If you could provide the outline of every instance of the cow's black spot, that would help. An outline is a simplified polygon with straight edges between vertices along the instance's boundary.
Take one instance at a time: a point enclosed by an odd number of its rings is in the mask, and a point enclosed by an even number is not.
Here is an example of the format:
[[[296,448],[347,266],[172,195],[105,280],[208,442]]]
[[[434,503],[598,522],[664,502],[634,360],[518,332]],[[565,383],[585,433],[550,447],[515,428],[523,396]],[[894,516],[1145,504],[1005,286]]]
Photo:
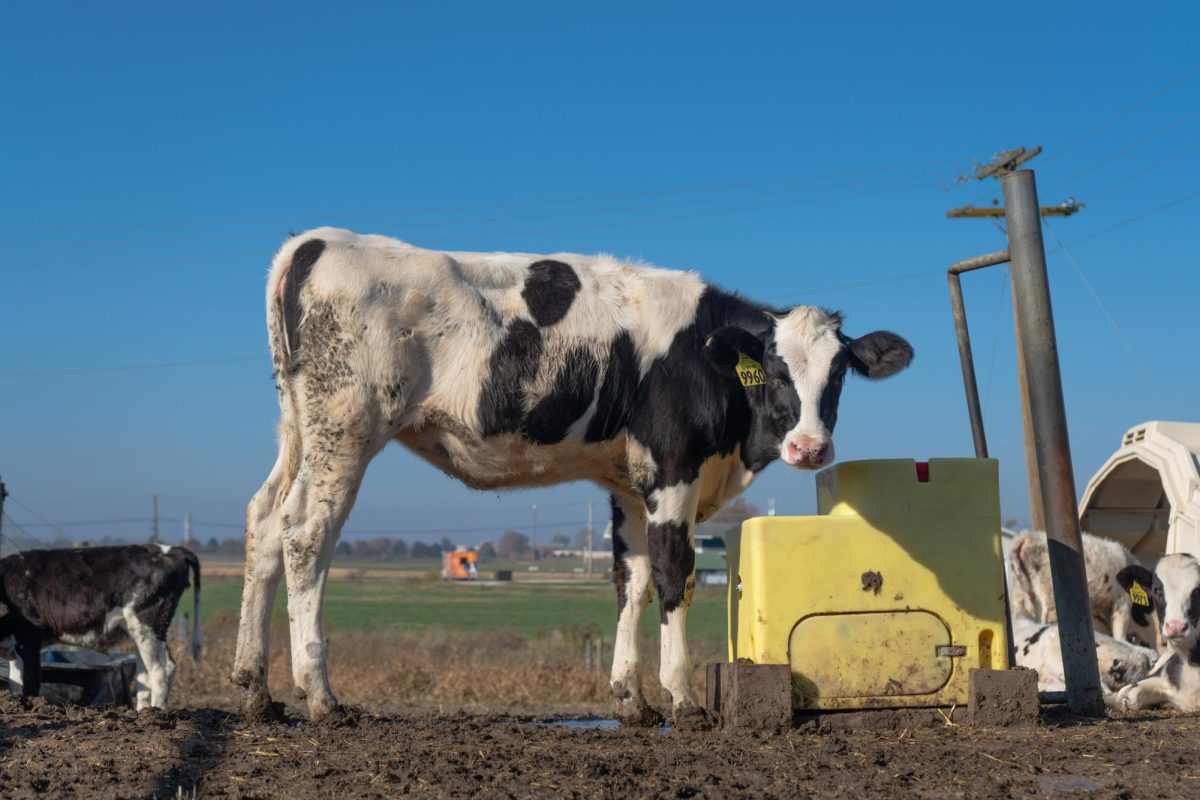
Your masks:
[[[563,440],[572,424],[585,414],[594,397],[599,367],[596,359],[590,350],[580,347],[568,351],[554,379],[551,390],[540,400],[528,414],[522,427],[522,433],[531,441],[540,444],[553,444]]]
[[[625,555],[628,551],[628,547],[624,539],[622,532],[626,519],[625,515],[619,504],[618,498],[614,495],[610,495],[612,534],[612,552],[613,558],[612,579],[616,588],[618,604],[618,620],[628,600],[627,595],[627,586],[629,578],[629,570],[625,560]]]
[[[1023,650],[1023,655],[1028,655],[1032,646],[1039,640],[1044,633],[1051,627],[1047,625],[1040,628],[1033,634],[1028,639]]]
[[[627,331],[622,331],[610,342],[604,374],[597,400],[597,407],[585,433],[585,440],[589,442],[605,441],[614,438],[627,423],[633,406],[640,377],[638,355],[631,336]]]
[[[522,297],[525,301],[532,317],[539,326],[544,327],[552,325],[560,321],[565,317],[581,287],[580,279],[572,268],[566,264],[555,260],[540,260],[529,266],[529,273],[522,291]]]
[[[300,245],[294,252],[291,265],[287,271],[281,310],[290,349],[294,354],[300,345],[299,332],[300,321],[303,315],[299,299],[300,293],[314,266],[326,247],[325,241],[320,239],[311,239]],[[293,371],[298,367],[294,363]]]
[[[526,384],[535,378],[542,349],[541,334],[535,325],[519,318],[510,324],[503,339],[489,359],[488,375],[480,394],[478,410],[482,435],[486,437],[519,431],[525,416],[525,400]]]
[[[688,583],[692,578],[695,562],[695,551],[689,536],[689,524],[685,522],[652,523],[647,526],[648,544],[652,577],[660,602],[660,621],[665,624],[668,614],[684,604],[688,595]]]

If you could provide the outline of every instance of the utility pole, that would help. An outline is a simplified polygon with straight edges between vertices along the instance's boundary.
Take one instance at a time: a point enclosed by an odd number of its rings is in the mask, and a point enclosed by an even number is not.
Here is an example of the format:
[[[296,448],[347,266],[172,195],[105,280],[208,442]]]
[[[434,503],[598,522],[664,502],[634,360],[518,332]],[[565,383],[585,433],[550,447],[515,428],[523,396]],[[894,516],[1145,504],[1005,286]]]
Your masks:
[[[3,542],[2,525],[4,501],[8,494],[5,485],[1,479],[0,482],[0,554],[2,554]]]
[[[767,516],[772,517],[776,515],[776,503],[774,497],[769,497],[767,505]]]
[[[587,504],[588,515],[587,532],[586,574],[591,578],[593,569],[593,523],[594,519],[593,514],[593,501],[589,500]]]
[[[997,154],[988,162],[976,167],[974,174],[961,176],[957,179],[956,183],[963,183],[975,180],[985,180],[990,177],[999,180],[1006,174],[1013,171],[1042,152],[1042,146],[1037,146],[1030,150],[1020,147]],[[998,205],[988,208],[978,208],[968,205],[947,211],[945,215],[949,218],[993,218],[1006,216],[1006,209]],[[1056,216],[1064,217],[1073,215],[1084,208],[1084,204],[1072,198],[1057,205],[1039,207],[1039,213],[1041,217]]]
[[[192,548],[193,544],[192,537],[192,527],[190,511],[185,514],[185,517],[183,522],[184,528],[184,541],[183,543],[185,547]]]
[[[1022,343],[1021,325],[1016,326],[1017,335],[1017,367],[1025,450],[1030,508],[1030,524],[1036,530],[1046,530],[1040,482],[1037,477],[1036,451],[1027,388],[1027,371]],[[1042,147],[1038,146],[1028,150],[1022,146],[996,155],[988,163],[978,166],[972,175],[961,176],[957,182],[961,183],[992,178],[999,180],[1042,152]],[[948,218],[995,218],[1007,216],[1007,209],[1003,206],[981,209],[968,205],[945,212]],[[1084,208],[1084,204],[1072,197],[1056,206],[1040,206],[1037,211],[1040,217],[1057,216],[1071,216]],[[1016,316],[1016,288],[1014,282],[1014,316]]]
[[[534,561],[538,561],[537,542],[537,515],[538,507],[536,503],[532,505],[532,509],[531,541]]]
[[[151,537],[150,541],[153,545],[160,543],[157,493],[152,496],[152,509],[151,532]]]

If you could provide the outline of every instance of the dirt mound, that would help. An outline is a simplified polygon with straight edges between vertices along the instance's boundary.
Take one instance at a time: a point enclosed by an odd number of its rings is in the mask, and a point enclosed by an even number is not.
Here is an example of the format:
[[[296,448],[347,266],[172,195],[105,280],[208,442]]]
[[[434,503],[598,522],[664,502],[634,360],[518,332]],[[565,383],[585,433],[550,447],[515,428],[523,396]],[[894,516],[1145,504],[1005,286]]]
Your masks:
[[[295,717],[279,724],[247,725],[238,715],[212,710],[145,712],[61,708],[0,693],[0,795],[6,797],[83,796],[103,798],[150,797],[388,797],[416,794],[438,797],[503,796],[645,797],[946,796],[992,797],[1077,791],[1100,797],[1193,796],[1200,784],[1200,766],[1195,755],[1200,719],[1165,714],[1088,722],[1060,714],[1044,717],[1040,725],[1023,729],[979,730],[946,724],[891,732],[803,730],[760,736],[637,730],[601,730],[555,725],[542,718],[418,713],[401,716],[358,715],[353,726],[314,725]]]

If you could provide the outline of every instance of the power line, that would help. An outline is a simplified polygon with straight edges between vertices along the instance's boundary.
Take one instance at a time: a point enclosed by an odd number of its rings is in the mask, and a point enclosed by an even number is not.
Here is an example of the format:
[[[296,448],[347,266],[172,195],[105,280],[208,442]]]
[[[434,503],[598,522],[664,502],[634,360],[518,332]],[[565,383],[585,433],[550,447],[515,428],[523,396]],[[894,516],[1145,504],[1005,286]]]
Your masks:
[[[692,220],[739,213],[814,204],[922,189],[941,187],[941,183],[922,182],[903,186],[867,191],[767,203],[732,206],[689,213],[634,218],[577,226],[513,231],[509,230],[455,237],[458,243],[473,241],[600,230],[629,226]],[[119,261],[81,263],[74,261],[19,263],[0,264],[0,269],[10,270],[27,269],[51,269],[84,267],[127,268],[143,266],[157,266],[162,263],[177,263],[200,262],[229,258],[262,258],[263,254],[224,253],[212,256],[170,256],[144,261]]]
[[[1062,243],[1054,229],[1047,222],[1046,226],[1054,240],[1059,243],[1059,248],[1072,267],[1090,295],[1094,303],[1104,316],[1131,358],[1151,391],[1166,405],[1167,399],[1154,382],[1144,364],[1112,315],[1107,309],[1091,283],[1066,246]]]
[[[527,527],[522,523],[498,523],[490,526],[470,527],[428,528],[424,527],[412,528],[347,528],[343,533],[350,535],[380,534],[405,535],[471,533],[482,533],[493,532],[507,528],[522,528]],[[199,527],[244,530],[244,525],[238,524],[193,520],[191,525]],[[584,523],[580,520],[545,523],[538,522],[538,528],[559,528],[584,527]],[[182,522],[181,518],[159,518],[166,522]]]
[[[1048,155],[1041,161],[1044,164],[1073,149],[1105,128],[1146,105],[1152,100],[1175,86],[1200,72],[1200,64],[1179,75],[1162,85],[1113,116],[1103,120],[1075,139],[1056,149],[1054,153]]]
[[[43,517],[21,501],[10,494],[7,498],[20,507],[32,516],[55,530],[64,537],[68,537],[66,533],[52,523],[49,522]]]
[[[1106,234],[1132,223],[1153,215],[1200,196],[1200,190],[1182,196],[1147,211],[1126,219],[1074,240],[1059,248],[1073,246]]]
[[[1,374],[0,378],[48,377],[85,372],[97,373],[135,369],[144,370],[260,360],[263,356],[245,356],[234,358],[169,362],[150,364],[129,365]],[[774,301],[858,288],[908,281],[944,274],[944,269],[919,271],[886,277],[830,285],[763,297],[763,301]],[[1066,243],[1066,246],[1073,246],[1107,234],[1115,230],[1166,210],[1200,196],[1200,190],[1174,199],[1156,207]]]
[[[1180,124],[1184,121],[1200,112],[1200,105],[1193,108],[1138,140],[1096,161],[1089,167],[1074,174],[1051,187],[1047,192],[1055,192],[1079,179],[1091,174],[1098,170],[1103,166],[1123,156],[1141,146],[1153,140],[1162,134]]]
[[[754,181],[744,181],[619,193],[567,196],[527,200],[505,201],[433,207],[412,207],[382,211],[368,210],[314,213],[300,212],[287,215],[250,219],[244,218],[208,220],[166,220],[150,222],[124,223],[81,222],[15,226],[0,226],[0,233],[40,232],[59,229],[104,228],[140,229],[293,223],[297,217],[397,216],[407,214],[438,213],[565,204],[583,202],[600,202],[679,194],[698,193],[844,177],[850,177],[946,165],[961,162],[960,159],[943,159],[802,176],[795,176]]]
[[[152,519],[148,517],[142,517],[140,518],[130,518],[99,520],[92,520],[61,522],[26,523],[27,527],[34,528],[50,527],[51,528],[61,528],[95,526],[110,525],[127,524],[148,523]]]
[[[1101,190],[1089,193],[1086,196],[1089,202],[1093,202],[1094,200],[1139,178],[1186,154],[1200,149],[1200,142],[1196,142],[1177,151],[1168,156]]]
[[[245,356],[237,357],[192,360],[169,362],[154,362],[150,363],[93,367],[69,368],[57,370],[30,371],[0,374],[0,379],[42,377],[77,374],[125,371],[150,370],[179,367],[200,366],[258,361],[266,361],[265,356]]]
[[[812,184],[796,187],[722,196],[674,200],[646,204],[577,209],[511,216],[434,220],[415,223],[415,228],[410,228],[406,235],[410,237],[434,228],[494,224],[654,210],[733,200],[744,200],[867,185],[887,184],[919,178],[933,177],[940,173],[921,173],[923,174],[819,184]],[[214,236],[156,239],[101,239],[45,242],[0,242],[0,248],[36,247],[39,252],[47,250],[67,250],[78,247],[93,247],[99,245],[164,244],[176,245],[192,243],[225,242],[240,239],[261,239],[262,235],[245,235],[235,236],[220,235]],[[368,214],[358,216],[385,216]]]

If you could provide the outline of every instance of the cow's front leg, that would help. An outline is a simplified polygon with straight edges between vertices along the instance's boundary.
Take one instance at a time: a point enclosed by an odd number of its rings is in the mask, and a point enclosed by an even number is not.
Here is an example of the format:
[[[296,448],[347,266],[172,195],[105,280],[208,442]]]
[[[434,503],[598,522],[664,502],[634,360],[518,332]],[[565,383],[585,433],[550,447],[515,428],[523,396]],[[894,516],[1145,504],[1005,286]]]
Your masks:
[[[1133,710],[1165,705],[1171,705],[1177,691],[1165,677],[1153,677],[1134,684],[1123,687],[1117,694],[1117,705],[1121,708],[1127,710]]]
[[[614,647],[610,687],[617,705],[617,716],[623,725],[640,726],[655,726],[663,721],[662,715],[648,705],[643,696],[639,676],[638,632],[641,615],[650,598],[651,565],[648,552],[645,511],[641,499],[612,495],[613,578],[618,597],[618,621]]]
[[[653,490],[646,495],[645,501],[648,514],[647,535],[652,577],[660,603],[660,682],[671,697],[673,725],[678,728],[707,726],[708,720],[691,687],[692,667],[686,633],[686,618],[694,588],[694,528],[699,489],[699,480],[688,484],[677,484]]]
[[[22,695],[28,697],[39,696],[41,687],[41,661],[40,654],[42,641],[38,635],[17,635],[16,640],[16,653],[21,662]]]

